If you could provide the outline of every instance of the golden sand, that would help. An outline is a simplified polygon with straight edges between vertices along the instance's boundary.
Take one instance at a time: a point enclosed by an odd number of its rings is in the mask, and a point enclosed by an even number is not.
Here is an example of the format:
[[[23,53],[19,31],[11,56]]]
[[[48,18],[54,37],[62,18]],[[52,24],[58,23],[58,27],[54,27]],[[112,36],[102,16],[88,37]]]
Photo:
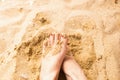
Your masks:
[[[50,34],[54,32],[63,33],[67,35],[69,41],[68,42],[68,49],[67,55],[73,55],[78,64],[80,65],[88,79],[89,80],[120,80],[120,24],[120,0],[64,0],[30,0],[26,1],[22,0],[15,0],[11,1],[7,0],[6,1],[2,0],[0,2],[0,80],[39,80],[39,78],[41,58],[43,54],[42,52],[42,48],[43,42],[49,35]],[[65,80],[62,74],[61,80]],[[56,50],[55,54],[60,51]],[[44,56],[48,54],[46,53],[45,52]],[[9,5],[12,4],[14,5]],[[49,53],[49,48],[48,51]]]

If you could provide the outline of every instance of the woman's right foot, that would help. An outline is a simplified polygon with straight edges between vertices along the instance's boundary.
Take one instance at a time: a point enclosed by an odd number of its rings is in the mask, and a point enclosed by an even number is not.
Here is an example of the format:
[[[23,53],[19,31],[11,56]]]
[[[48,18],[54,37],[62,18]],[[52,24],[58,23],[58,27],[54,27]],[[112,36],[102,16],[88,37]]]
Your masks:
[[[68,80],[87,80],[87,79],[84,73],[76,61],[70,56],[65,56],[63,63],[63,67],[62,68],[64,72],[67,79]]]
[[[65,55],[67,51],[67,39],[64,35],[58,34],[52,34],[48,39],[44,41],[43,46],[43,57],[41,63],[40,79],[41,80],[58,80],[58,78],[61,66],[64,59]]]

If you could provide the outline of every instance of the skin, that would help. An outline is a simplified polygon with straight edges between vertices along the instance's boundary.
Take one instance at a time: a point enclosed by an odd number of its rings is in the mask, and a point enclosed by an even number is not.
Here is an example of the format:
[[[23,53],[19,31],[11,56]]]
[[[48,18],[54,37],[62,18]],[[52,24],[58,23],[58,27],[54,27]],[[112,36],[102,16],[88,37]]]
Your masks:
[[[77,63],[72,57],[66,56],[67,50],[67,43],[68,41],[66,37],[64,36],[66,35],[58,34],[51,34],[49,38],[43,42],[43,56],[41,64],[40,79],[41,80],[58,80],[59,74],[61,68],[61,66],[63,70],[67,79],[68,80],[86,80],[86,78],[83,72]],[[69,67],[70,66],[72,67]]]
[[[86,75],[85,77],[84,73],[78,64],[74,59],[72,56],[65,56],[65,59],[64,59],[62,68],[66,76],[67,80],[87,80]]]
[[[41,65],[40,80],[58,80],[58,77],[62,63],[66,53],[67,47],[67,40],[63,35],[57,34],[54,34],[50,35],[49,39],[45,40],[43,44],[43,55],[47,49],[48,47],[49,49],[48,54],[47,55],[43,57]],[[59,52],[55,54],[54,49],[56,49],[57,46],[58,48],[58,42],[59,40],[61,42],[60,46],[61,44],[61,49],[59,49]]]

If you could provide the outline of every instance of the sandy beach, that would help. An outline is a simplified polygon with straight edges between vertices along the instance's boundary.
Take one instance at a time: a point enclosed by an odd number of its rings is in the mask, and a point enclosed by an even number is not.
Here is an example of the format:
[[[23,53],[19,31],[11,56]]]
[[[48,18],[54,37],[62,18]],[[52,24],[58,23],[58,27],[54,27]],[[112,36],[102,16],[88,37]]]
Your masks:
[[[42,56],[42,44],[45,39],[52,33],[55,32],[59,33],[63,33],[67,35],[69,40],[68,45],[69,50],[68,51],[67,55],[73,55],[78,64],[81,66],[88,80],[120,80],[120,0],[0,0],[0,80],[39,80],[41,56]],[[61,77],[63,79],[61,80],[65,80],[65,79]]]

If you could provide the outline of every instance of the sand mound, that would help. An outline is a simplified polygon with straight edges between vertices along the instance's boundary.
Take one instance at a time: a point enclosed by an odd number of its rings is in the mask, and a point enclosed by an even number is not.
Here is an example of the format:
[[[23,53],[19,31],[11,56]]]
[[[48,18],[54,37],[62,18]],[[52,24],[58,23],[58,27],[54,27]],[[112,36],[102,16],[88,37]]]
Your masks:
[[[48,37],[50,33],[55,32],[63,33],[67,34],[69,40],[68,45],[69,50],[68,51],[67,55],[73,55],[76,61],[77,61],[84,71],[86,76],[87,76],[88,80],[120,80],[120,44],[120,1],[118,0],[101,0],[103,1],[97,0],[60,0],[62,1],[54,0],[55,1],[47,0],[40,0],[42,1],[37,0],[23,1],[25,0],[17,1],[6,1],[2,0],[4,1],[0,1],[0,12],[1,10],[0,17],[0,77],[1,75],[0,80],[39,80],[40,65],[41,61],[42,52],[42,46],[43,40],[44,40]],[[66,80],[62,77],[61,76],[62,80]],[[8,4],[12,4],[15,3],[14,5],[10,5]]]

